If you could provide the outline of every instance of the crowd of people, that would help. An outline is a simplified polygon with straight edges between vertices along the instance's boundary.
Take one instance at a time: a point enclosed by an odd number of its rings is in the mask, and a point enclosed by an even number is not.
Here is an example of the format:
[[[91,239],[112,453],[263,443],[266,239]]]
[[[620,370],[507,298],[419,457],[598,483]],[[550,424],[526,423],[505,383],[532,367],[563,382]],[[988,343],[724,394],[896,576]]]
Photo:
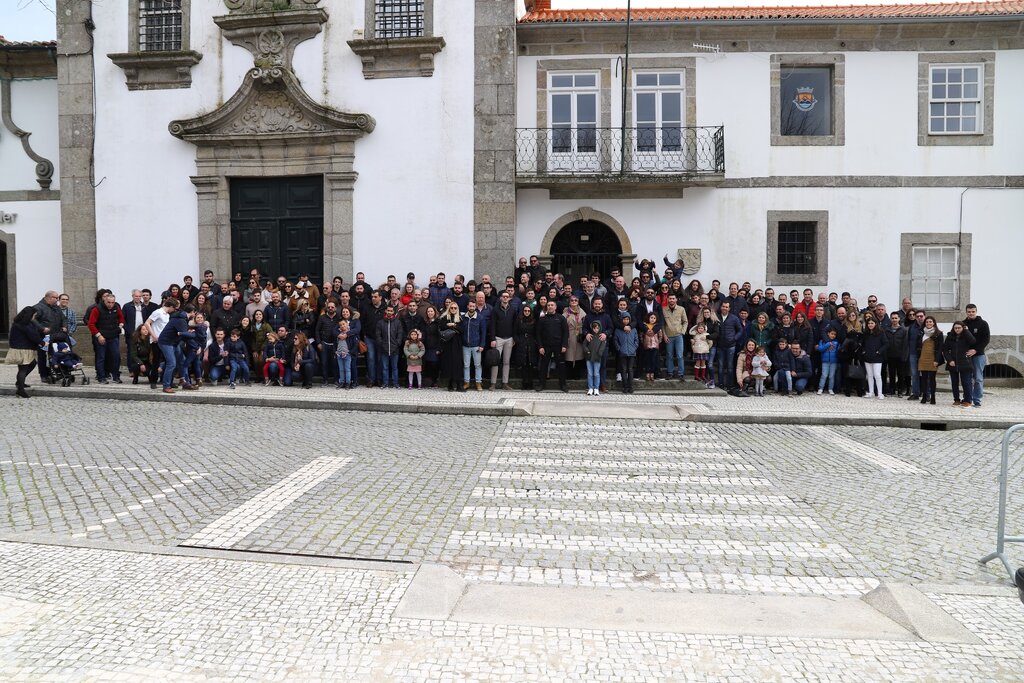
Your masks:
[[[933,317],[906,298],[892,313],[871,294],[862,309],[849,292],[776,291],[743,283],[683,281],[683,263],[663,257],[664,271],[651,259],[635,262],[637,274],[629,283],[618,270],[582,276],[575,283],[541,265],[534,256],[520,259],[513,273],[499,282],[484,274],[479,282],[456,275],[450,285],[443,271],[420,283],[414,273],[372,285],[360,271],[351,285],[338,278],[317,285],[308,276],[267,278],[256,269],[219,283],[209,269],[197,287],[189,275],[154,296],[150,289],[133,289],[130,301],[120,305],[112,291],[102,288],[79,320],[67,295],[49,291],[35,306],[23,308],[12,322],[8,363],[18,364],[17,395],[28,398],[26,379],[36,365],[44,382],[59,368],[80,368],[74,346],[79,325],[87,325],[95,357],[96,381],[122,383],[122,366],[133,383],[146,382],[168,394],[226,382],[230,388],[253,383],[350,388],[360,385],[385,388],[468,390],[488,390],[510,389],[514,366],[522,390],[544,391],[553,377],[562,391],[568,391],[568,380],[586,377],[588,395],[601,395],[612,386],[631,394],[637,382],[688,381],[717,386],[740,398],[772,391],[789,397],[811,392],[882,399],[888,396],[936,404],[937,373],[946,368],[956,406],[982,406],[989,328],[974,304],[967,304],[964,317],[943,334]]]

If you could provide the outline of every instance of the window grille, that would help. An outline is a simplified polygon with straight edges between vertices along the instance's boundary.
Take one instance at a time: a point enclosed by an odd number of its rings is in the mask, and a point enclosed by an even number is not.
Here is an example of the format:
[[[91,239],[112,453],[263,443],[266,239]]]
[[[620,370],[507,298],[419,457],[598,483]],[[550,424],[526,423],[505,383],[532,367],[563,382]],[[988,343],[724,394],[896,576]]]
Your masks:
[[[913,246],[911,297],[915,304],[927,310],[944,309],[948,310],[957,308],[958,275],[957,270],[957,246]]]
[[[778,257],[777,272],[781,275],[789,274],[802,275],[814,274],[817,270],[817,223],[813,221],[780,221],[778,225]]]
[[[139,9],[139,51],[174,51],[181,50],[182,40],[182,13],[181,0],[140,0]]]
[[[375,38],[397,38],[420,37],[424,36],[424,0],[375,0],[374,25]]]
[[[930,72],[929,113],[929,134],[975,134],[981,132],[982,95],[983,85],[982,79],[983,65],[954,65],[932,66]]]

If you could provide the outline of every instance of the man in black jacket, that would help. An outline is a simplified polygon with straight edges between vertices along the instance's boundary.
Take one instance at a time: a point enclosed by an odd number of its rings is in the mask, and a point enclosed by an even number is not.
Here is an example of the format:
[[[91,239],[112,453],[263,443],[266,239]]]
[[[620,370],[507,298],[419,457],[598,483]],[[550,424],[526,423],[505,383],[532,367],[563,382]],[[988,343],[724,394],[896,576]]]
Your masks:
[[[335,333],[340,317],[335,303],[331,302],[325,307],[325,312],[318,317],[314,334],[319,357],[323,386],[327,385],[332,377],[336,377],[338,371],[335,353],[337,337]]]
[[[234,296],[224,296],[221,302],[221,306],[212,313],[210,323],[211,329],[215,331],[222,328],[227,335],[232,330],[240,327],[244,311],[240,309],[235,308]]]
[[[539,318],[536,324],[536,332],[538,344],[540,383],[536,391],[544,391],[551,361],[555,362],[558,375],[559,387],[563,392],[567,392],[565,363],[564,357],[568,344],[568,325],[565,317],[557,314],[557,306],[555,302],[549,301],[544,315]]]
[[[967,353],[973,365],[975,378],[974,392],[972,397],[974,407],[980,407],[984,391],[984,372],[987,362],[985,351],[990,339],[990,325],[977,314],[977,308],[975,304],[969,303],[966,308],[966,317],[964,324],[975,338],[975,343]]]
[[[51,290],[46,292],[44,296],[34,307],[37,312],[34,322],[40,329],[43,335],[51,334],[64,329],[64,318],[58,305],[59,293]],[[37,355],[38,369],[41,379],[45,380],[49,378],[50,372],[45,349],[40,349]]]
[[[489,328],[490,347],[497,350],[500,361],[490,368],[490,390],[507,387],[509,382],[510,364],[514,340],[514,329],[518,311],[511,304],[511,293],[507,290],[500,294],[498,305],[492,308],[488,322]],[[499,364],[502,372],[502,384],[497,384]]]

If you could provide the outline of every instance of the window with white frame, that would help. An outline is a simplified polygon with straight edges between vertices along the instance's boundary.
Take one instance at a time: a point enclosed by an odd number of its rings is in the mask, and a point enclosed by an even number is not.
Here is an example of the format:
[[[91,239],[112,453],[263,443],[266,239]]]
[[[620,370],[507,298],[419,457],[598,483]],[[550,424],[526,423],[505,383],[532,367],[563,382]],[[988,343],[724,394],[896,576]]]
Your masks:
[[[983,133],[983,112],[984,64],[940,64],[930,66],[929,85],[929,134],[938,135],[969,135]]]
[[[685,124],[684,117],[684,72],[638,72],[634,74],[633,94],[634,102],[634,123],[636,131],[635,148],[637,152],[649,153],[676,152],[680,151],[682,146],[682,129]]]
[[[549,77],[549,112],[551,132],[551,154],[597,155],[597,140],[599,81],[598,73],[566,73],[550,72]]]
[[[183,17],[181,0],[139,0],[139,49],[144,52],[177,51],[182,49],[182,35]]]
[[[925,246],[914,246],[912,252],[911,297],[915,305],[927,309],[956,309],[958,305],[957,297],[958,289],[958,249],[956,245],[929,245]]]

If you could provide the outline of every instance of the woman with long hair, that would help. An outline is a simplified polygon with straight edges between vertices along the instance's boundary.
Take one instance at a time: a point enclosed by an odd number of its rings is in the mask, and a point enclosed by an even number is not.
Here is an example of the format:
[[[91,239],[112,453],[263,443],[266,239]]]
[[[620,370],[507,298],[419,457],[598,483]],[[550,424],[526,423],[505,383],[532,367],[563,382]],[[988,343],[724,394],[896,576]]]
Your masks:
[[[6,364],[17,365],[16,395],[21,398],[28,398],[26,379],[37,364],[37,355],[43,340],[42,330],[33,322],[38,312],[32,307],[24,307],[14,318],[10,329],[9,342],[9,349],[5,360]]]
[[[938,329],[935,317],[927,316],[924,321],[924,325],[921,336],[917,344],[918,369],[920,374],[921,404],[929,403],[935,406],[936,376],[937,370],[944,362],[943,352],[944,344],[943,333]]]
[[[439,334],[439,323],[437,309],[431,305],[425,310],[422,332],[422,339],[425,349],[423,360],[424,364],[424,377],[428,388],[436,387],[438,377],[441,342]]]
[[[310,389],[313,385],[313,378],[317,362],[316,355],[306,335],[301,331],[295,333],[292,348],[291,369],[293,374],[300,377],[303,389]]]
[[[458,305],[453,301],[448,304],[447,310],[438,319],[438,332],[441,342],[441,364],[444,372],[447,377],[447,385],[448,391],[464,391],[462,378],[463,370],[462,345],[460,328],[462,320]]]
[[[536,316],[530,306],[524,306],[516,320],[514,331],[515,344],[513,350],[513,357],[516,365],[520,370],[522,378],[522,390],[533,390],[533,381],[539,359],[539,349],[536,337]]]

